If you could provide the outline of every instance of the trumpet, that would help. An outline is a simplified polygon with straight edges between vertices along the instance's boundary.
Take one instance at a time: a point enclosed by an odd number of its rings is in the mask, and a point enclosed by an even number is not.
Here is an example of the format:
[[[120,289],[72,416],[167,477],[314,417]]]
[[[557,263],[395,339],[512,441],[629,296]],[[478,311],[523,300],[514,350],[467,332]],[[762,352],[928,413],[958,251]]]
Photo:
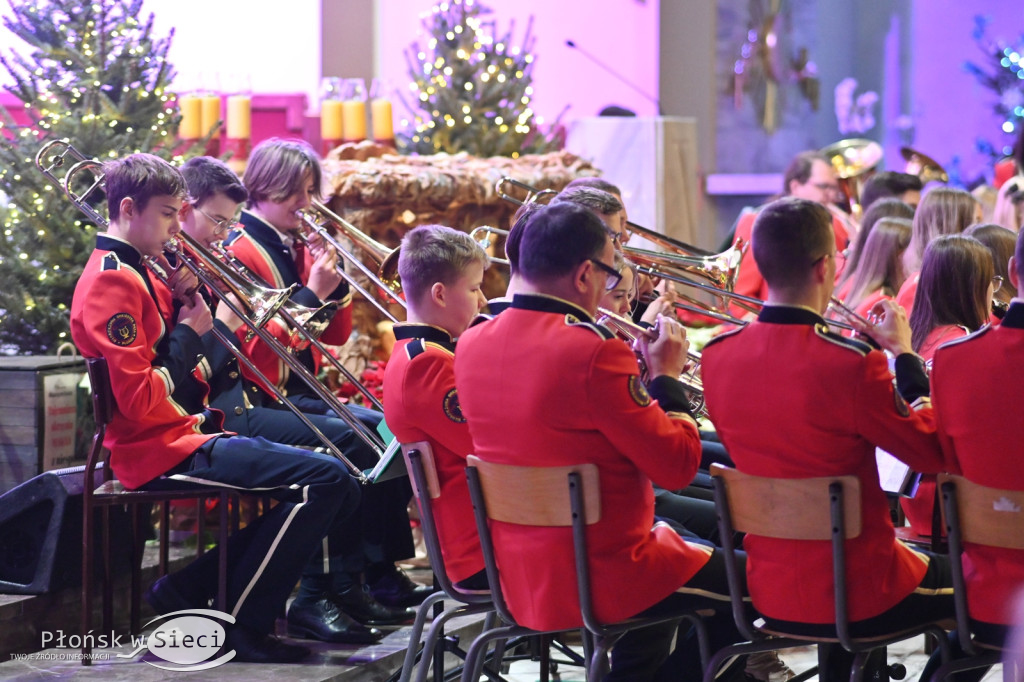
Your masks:
[[[182,232],[167,245],[176,256],[180,267],[184,266],[194,274],[199,282],[214,292],[225,294],[222,299],[232,312],[236,315],[290,367],[302,376],[325,402],[332,406],[361,439],[381,456],[384,446],[378,435],[357,419],[279,341],[264,329],[264,325],[283,305],[292,289],[263,291],[240,278],[186,233]],[[54,140],[39,149],[35,160],[37,169],[63,189],[72,203],[102,229],[108,226],[108,219],[87,202],[105,186],[100,162],[85,157],[66,140]],[[318,438],[329,452],[343,462],[360,482],[367,483],[368,479],[308,417],[285,397],[236,346],[235,342],[214,325],[214,335],[261,383],[279,403],[289,408]],[[146,262],[153,274],[166,283],[171,274],[151,256]],[[86,191],[76,192],[70,188],[78,176],[89,173],[91,180]],[[76,160],[61,179],[56,176],[55,170],[64,166],[67,155]]]
[[[688,361],[687,368],[678,378],[686,389],[690,408],[693,413],[701,417],[707,417],[706,407],[703,395],[703,386],[700,374],[700,367],[701,355],[697,352],[688,349],[687,353]],[[606,326],[623,339],[633,344],[641,338],[651,341],[657,340],[657,332],[653,329],[649,329],[611,311],[601,306],[598,310],[599,316],[596,323]],[[634,344],[634,348],[641,371],[641,377],[645,380],[649,378],[646,362],[640,350]]]

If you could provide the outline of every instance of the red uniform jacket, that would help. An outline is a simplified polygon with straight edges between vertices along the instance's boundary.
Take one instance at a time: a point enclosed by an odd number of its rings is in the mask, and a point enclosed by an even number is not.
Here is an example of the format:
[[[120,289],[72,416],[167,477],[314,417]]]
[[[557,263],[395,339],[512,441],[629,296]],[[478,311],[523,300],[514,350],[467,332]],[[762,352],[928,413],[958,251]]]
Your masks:
[[[446,569],[450,579],[456,582],[464,580],[483,570],[484,565],[465,474],[466,458],[472,451],[472,442],[468,426],[460,407],[455,387],[454,360],[455,343],[447,332],[439,328],[423,324],[400,324],[393,327],[397,341],[385,371],[384,386],[384,411],[387,424],[400,442],[408,443],[427,440],[431,443],[441,494],[432,503]]]
[[[474,454],[485,460],[507,464],[564,466],[592,461],[599,468],[602,518],[587,529],[596,616],[605,621],[617,621],[649,608],[686,583],[708,560],[710,547],[686,542],[665,525],[654,526],[652,481],[670,490],[686,486],[695,475],[700,458],[700,441],[695,421],[687,414],[684,390],[676,380],[659,376],[650,385],[655,403],[641,382],[636,358],[630,348],[604,328],[592,323],[586,311],[553,297],[516,294],[511,307],[492,320],[474,326],[461,337],[455,364],[458,395],[473,438]],[[497,557],[509,606],[518,621],[529,627],[547,629],[579,627],[582,623],[575,574],[571,528],[534,528],[496,522],[493,526]]]
[[[702,352],[702,373],[709,414],[738,469],[759,476],[790,478],[854,475],[861,479],[862,535],[847,542],[848,579],[851,620],[861,620],[881,614],[917,588],[927,568],[926,559],[895,540],[887,499],[879,484],[874,451],[878,445],[922,472],[937,472],[943,465],[927,396],[927,381],[918,358],[908,353],[897,358],[896,371],[903,398],[895,390],[885,354],[864,343],[828,331],[818,313],[799,307],[766,306],[753,324],[714,339]],[[748,584],[755,608],[769,618],[819,624],[835,622],[831,542],[778,540],[747,535],[744,545],[748,552]]]
[[[913,498],[900,497],[900,504],[915,535],[927,537],[932,535],[933,525],[933,513],[936,501],[937,478],[934,474],[923,475]],[[956,325],[943,325],[932,330],[917,353],[926,361],[926,366],[930,364],[938,347],[948,341],[963,337],[970,333],[967,328]]]
[[[935,354],[932,372],[936,417],[940,439],[949,470],[985,486],[1018,490],[1024,489],[1024,469],[1021,465],[1024,440],[1024,422],[1021,418],[1019,393],[1024,381],[1021,353],[1024,348],[1024,304],[1015,299],[999,326],[985,328],[967,337],[942,346]],[[971,617],[988,623],[1011,624],[1015,622],[1011,612],[1013,597],[1024,584],[1024,551],[966,545],[965,550],[965,574],[968,584],[968,600]]]
[[[274,228],[253,214],[243,210],[240,221],[241,229],[233,231],[224,241],[225,248],[254,274],[274,288],[284,288],[297,283],[300,287],[291,296],[292,301],[306,307],[317,308],[323,302],[305,286],[313,260],[308,250],[303,250],[303,257],[298,265]],[[280,388],[284,387],[289,377],[290,370],[281,359],[256,337],[245,342],[248,327],[242,325],[237,333],[243,344],[245,352],[263,374]],[[346,342],[352,330],[351,309],[347,283],[343,282],[330,298],[340,302],[338,311],[319,340],[327,344],[340,345]],[[264,328],[287,347],[291,345],[293,338],[287,325],[279,318],[274,318]],[[318,371],[321,359],[315,349],[299,351],[299,357],[308,356],[305,361],[314,374]]]
[[[216,434],[221,433],[223,415],[204,406],[208,389],[204,379],[203,341],[189,326],[173,324],[173,303],[166,287],[153,288],[138,251],[126,242],[101,234],[75,289],[71,313],[71,329],[74,342],[85,357],[106,357],[116,406],[104,443],[111,453],[111,466],[118,479],[128,488],[137,488],[173,468]]]
[[[895,301],[905,309],[908,320],[912,311],[919,283],[920,275],[919,271],[907,277],[896,296]]]

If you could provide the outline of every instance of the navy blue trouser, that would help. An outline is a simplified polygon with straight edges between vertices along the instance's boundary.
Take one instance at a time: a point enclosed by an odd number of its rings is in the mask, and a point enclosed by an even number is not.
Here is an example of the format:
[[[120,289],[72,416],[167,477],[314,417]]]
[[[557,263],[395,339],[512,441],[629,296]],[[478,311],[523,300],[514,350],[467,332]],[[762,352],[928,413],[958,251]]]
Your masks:
[[[322,539],[333,525],[342,523],[359,505],[360,488],[336,458],[255,438],[226,436],[212,439],[164,476],[148,483],[143,488],[153,490],[190,484],[223,486],[273,497],[279,503],[244,529],[232,535],[228,544],[228,608],[238,623],[262,633],[271,633],[277,615],[283,610],[287,598],[304,572],[322,570],[323,559],[314,557],[322,546]],[[216,586],[218,549],[205,554],[178,573],[176,582],[192,596],[204,599],[213,596]]]

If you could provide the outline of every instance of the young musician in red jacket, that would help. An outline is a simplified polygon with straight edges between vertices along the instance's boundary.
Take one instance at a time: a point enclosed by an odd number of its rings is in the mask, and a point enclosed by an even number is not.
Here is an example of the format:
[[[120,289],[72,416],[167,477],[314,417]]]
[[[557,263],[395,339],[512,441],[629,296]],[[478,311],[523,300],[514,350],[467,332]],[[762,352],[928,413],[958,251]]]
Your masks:
[[[84,356],[106,358],[116,409],[106,435],[112,470],[128,489],[186,487],[193,483],[259,491],[276,497],[278,505],[231,538],[230,553],[227,604],[237,623],[228,630],[227,648],[236,651],[235,661],[292,662],[310,653],[305,647],[284,643],[271,636],[275,620],[304,568],[318,570],[311,557],[331,525],[356,508],[359,489],[338,460],[265,440],[233,436],[223,431],[223,414],[207,406],[203,339],[213,326],[210,311],[197,293],[186,293],[196,279],[176,272],[170,285],[182,303],[172,302],[169,288],[155,289],[143,258],[161,256],[166,242],[180,231],[179,217],[188,191],[180,173],[160,158],[145,154],[135,154],[104,165],[110,225],[101,235],[77,285],[71,311],[72,337]],[[159,613],[206,607],[216,588],[217,552],[210,552],[175,574],[160,579],[146,597]]]
[[[883,318],[870,334],[895,356],[896,388],[885,354],[872,345],[831,332],[822,318],[834,286],[836,248],[829,211],[816,202],[787,197],[763,208],[753,228],[753,254],[768,285],[768,302],[755,322],[709,342],[702,354],[702,373],[709,414],[738,469],[753,475],[788,478],[853,475],[860,479],[863,529],[860,536],[847,542],[848,584],[853,635],[884,634],[953,614],[951,579],[947,558],[913,550],[895,540],[888,502],[878,482],[874,448],[878,445],[921,472],[938,472],[943,468],[922,361],[911,352],[910,331],[903,309],[884,301],[875,309]],[[743,544],[748,553],[748,579],[753,605],[770,622],[780,622],[784,631],[835,632],[831,546],[828,541],[793,541],[747,536]],[[772,387],[771,399],[750,400],[751,386]]]
[[[372,625],[389,625],[407,620],[405,608],[366,612],[348,607],[351,615],[341,608],[332,573],[339,572],[343,584],[354,569],[362,565],[363,541],[360,523],[335,524],[325,541],[330,556],[320,575],[306,577],[287,612],[288,630],[291,635],[337,643],[368,644],[378,641],[384,634]],[[321,441],[303,421],[290,410],[278,405],[261,384],[250,380],[239,368],[236,358],[216,338],[209,338],[205,354],[209,365],[210,403],[224,413],[225,428],[246,436],[263,437],[274,442],[310,448],[323,447]],[[190,199],[183,212],[182,229],[207,249],[227,234],[241,205],[247,197],[247,192],[235,174],[221,161],[208,157],[195,157],[184,164],[181,172],[187,183]],[[347,456],[355,450],[366,449],[348,424],[336,416],[305,414],[306,418]],[[243,321],[233,315],[222,314],[225,325],[220,330],[231,339]],[[361,506],[370,496],[362,495]]]
[[[465,475],[466,456],[474,451],[468,425],[460,408],[455,386],[454,363],[455,341],[469,326],[486,301],[480,291],[488,256],[468,234],[438,225],[416,227],[404,236],[399,258],[399,271],[408,307],[408,322],[395,325],[396,344],[387,366],[384,381],[386,422],[400,442],[408,443],[427,440],[431,445],[441,491],[440,497],[431,500],[446,569],[452,581],[468,589],[486,589],[487,581]]]
[[[351,332],[350,293],[339,272],[338,253],[315,238],[310,239],[310,248],[305,248],[299,236],[303,224],[297,212],[308,208],[320,195],[323,177],[319,160],[306,142],[272,138],[257,145],[250,155],[243,181],[249,194],[238,228],[224,242],[229,251],[259,278],[275,287],[300,286],[290,300],[314,309],[329,301],[338,301],[339,309],[319,340],[330,345],[344,344]],[[382,624],[399,619],[410,620],[403,608],[421,603],[431,589],[414,584],[393,562],[414,556],[407,506],[412,494],[407,478],[398,478],[364,487],[358,518],[364,552],[350,555],[344,573],[335,573],[332,588],[344,610],[358,621]],[[279,359],[257,337],[246,344],[247,353],[265,375],[286,393],[290,401],[306,413],[331,414],[335,412],[298,377],[290,374]],[[377,463],[377,455],[355,438],[345,455],[360,468],[369,469]],[[347,407],[360,421],[375,429],[383,416],[378,412],[358,407]],[[308,347],[296,353],[314,375],[322,362],[314,349]],[[283,340],[288,338],[287,328],[273,319],[266,328]],[[381,600],[396,608],[384,608]]]
[[[948,470],[988,487],[1024,490],[1024,473],[1020,465],[1024,438],[1024,423],[1019,416],[1024,335],[1024,300],[1018,296],[1013,299],[1000,325],[984,327],[966,338],[943,345],[935,353],[931,374],[936,418],[940,441],[948,463]],[[1000,644],[1005,637],[1009,626],[1014,624],[1013,598],[1024,585],[1024,551],[999,549],[967,545],[964,559],[972,630],[985,641]],[[1014,258],[1010,261],[1009,278],[1018,289],[1024,280],[1024,237],[1018,234]]]
[[[722,558],[711,546],[683,539],[663,524],[655,524],[652,482],[675,489],[690,483],[700,462],[701,442],[678,377],[686,361],[686,334],[678,323],[662,318],[658,324],[659,338],[646,346],[651,385],[642,384],[634,351],[593,320],[600,298],[618,282],[612,240],[599,218],[583,207],[567,203],[538,208],[530,217],[518,246],[520,286],[511,306],[495,318],[472,327],[461,337],[455,361],[456,387],[477,456],[488,461],[518,465],[557,466],[591,462],[599,467],[603,509],[612,510],[587,530],[597,618],[611,622],[639,614],[670,613],[693,608],[710,608],[720,612],[708,620],[715,646],[737,638],[728,605]],[[564,529],[498,524],[492,528],[506,596],[516,620],[527,626],[546,630],[581,626],[572,544]],[[669,671],[680,679],[699,679],[702,670],[692,641],[683,638],[668,661],[675,625],[649,627],[624,636],[612,651],[612,680],[646,680]]]

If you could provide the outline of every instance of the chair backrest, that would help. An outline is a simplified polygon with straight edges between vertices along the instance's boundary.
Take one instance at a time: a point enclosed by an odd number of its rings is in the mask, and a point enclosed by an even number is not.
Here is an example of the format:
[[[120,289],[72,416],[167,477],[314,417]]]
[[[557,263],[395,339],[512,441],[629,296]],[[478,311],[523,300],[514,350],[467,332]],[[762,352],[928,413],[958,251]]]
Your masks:
[[[106,428],[113,416],[115,403],[111,387],[107,361],[102,357],[86,359],[86,367],[90,382],[96,429],[93,438],[92,446],[86,462],[85,481],[95,481],[94,473],[98,468],[102,469],[102,481],[109,481],[113,477],[110,467],[103,463],[110,454],[103,446]],[[93,486],[87,486],[86,502],[91,495]]]
[[[489,583],[492,591],[492,600],[500,616],[511,624],[516,622],[507,605],[501,586],[490,528],[489,520],[532,526],[573,526],[577,532],[582,522],[590,524],[600,519],[599,477],[596,465],[587,463],[573,466],[535,467],[508,465],[485,462],[470,454],[466,472]],[[576,509],[583,508],[582,519],[577,515],[577,522],[574,527],[574,503],[572,497],[576,497]],[[578,536],[582,534],[574,531],[574,540],[578,549]],[[574,494],[570,495],[570,482],[574,485]],[[577,574],[580,575],[580,562],[577,560]]]
[[[946,532],[948,539],[958,636],[963,650],[972,656],[977,653],[972,637],[962,556],[964,542],[1009,549],[1024,549],[1024,491],[1009,490],[986,487],[960,476],[940,474],[938,478],[939,490],[942,498]]]
[[[490,601],[490,590],[467,590],[457,587],[448,576],[431,501],[440,498],[441,492],[431,445],[426,440],[402,445],[401,449],[412,484],[413,492],[419,504],[421,528],[436,583],[448,595],[468,603],[485,603]]]
[[[590,462],[568,466],[539,467],[510,465],[483,461],[471,454],[468,458],[468,464],[478,470],[488,518],[509,523],[534,526],[571,526],[573,521],[567,477],[571,473],[579,473],[583,482],[586,522],[591,525],[601,519],[598,467]]]
[[[732,526],[735,531],[779,539],[808,540],[832,540],[832,523],[829,515],[822,513],[809,513],[809,509],[825,511],[830,505],[830,484],[839,483],[843,490],[844,535],[848,540],[861,534],[860,481],[854,476],[821,477],[798,479],[758,477],[714,463],[710,471],[712,476],[724,481]]]
[[[1024,491],[999,489],[983,486],[960,476],[944,474],[939,477],[940,488],[945,492],[947,484],[952,486],[959,524],[960,541],[1009,549],[1024,549]]]
[[[860,480],[853,476],[821,477],[801,479],[788,479],[753,476],[719,464],[712,464],[710,471],[713,478],[714,493],[734,619],[741,634],[752,640],[758,637],[748,621],[743,603],[744,579],[734,553],[733,535],[735,531],[779,539],[832,541],[833,573],[837,636],[844,646],[854,651],[849,626],[845,568],[845,540],[859,536],[861,532]]]

